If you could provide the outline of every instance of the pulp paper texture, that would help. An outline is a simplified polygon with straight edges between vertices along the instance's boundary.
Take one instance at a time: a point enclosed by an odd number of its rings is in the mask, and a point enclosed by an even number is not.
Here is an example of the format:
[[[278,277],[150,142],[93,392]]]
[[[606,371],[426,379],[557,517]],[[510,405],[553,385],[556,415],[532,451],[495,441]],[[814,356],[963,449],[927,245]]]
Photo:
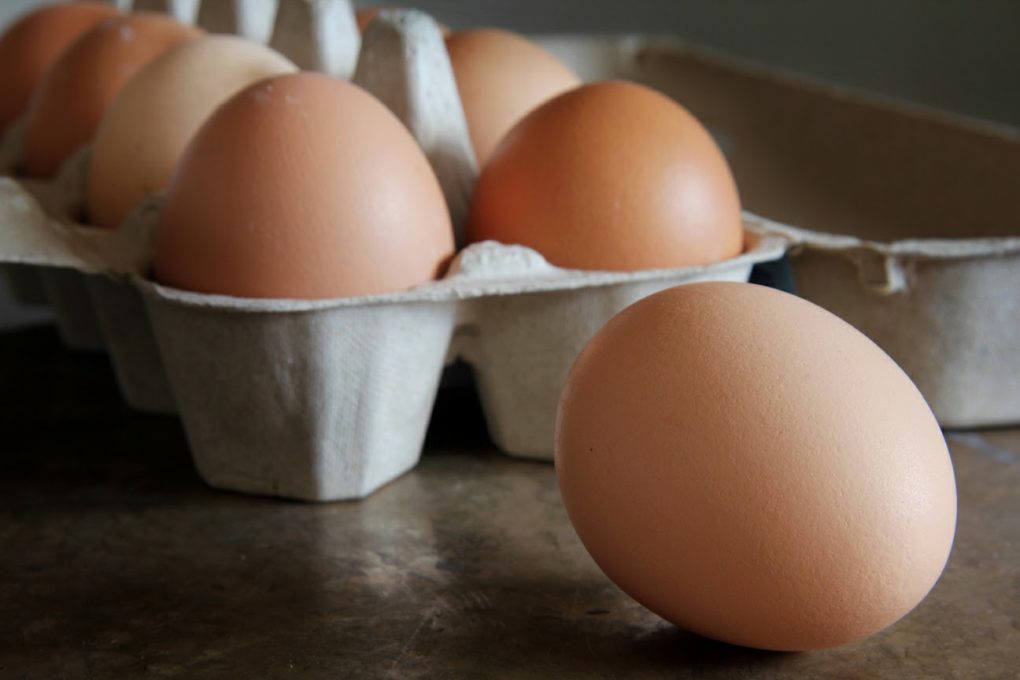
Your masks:
[[[455,303],[422,301],[391,305],[352,305],[299,312],[254,312],[178,304],[172,292],[149,285],[147,299],[165,364],[175,391],[196,467],[207,483],[220,488],[309,500],[361,498],[414,466],[419,457],[454,322]]]
[[[428,158],[444,191],[455,232],[455,241],[458,247],[464,246],[464,225],[478,169],[466,121],[442,33],[431,17],[419,12],[385,12],[369,25],[364,36],[370,48],[363,50],[353,81],[373,93],[408,126]]]
[[[587,272],[558,269],[526,247],[476,243],[459,253],[445,279],[403,292],[336,300],[251,300],[170,290],[145,279],[156,204],[132,216],[118,232],[64,225],[52,215],[72,208],[84,178],[69,169],[53,187],[0,179],[0,259],[57,268],[72,276],[91,275],[91,282],[78,288],[99,308],[98,320],[126,396],[142,409],[165,410],[177,404],[197,467],[208,483],[225,489],[313,500],[360,498],[415,465],[444,361],[459,354],[473,364],[490,429],[500,447],[514,455],[551,459],[555,408],[562,382],[579,350],[608,319],[628,304],[665,287],[701,280],[745,280],[753,263],[777,258],[791,245],[802,291],[860,326],[903,364],[946,423],[1008,421],[1020,418],[1020,381],[1015,379],[1017,310],[991,291],[1017,290],[1016,236],[996,220],[1010,204],[1004,194],[991,196],[999,204],[959,208],[957,226],[969,210],[987,232],[945,242],[931,239],[974,235],[932,217],[946,212],[945,204],[917,213],[922,202],[914,195],[904,213],[895,200],[912,185],[910,178],[889,180],[901,193],[884,197],[882,173],[899,157],[898,174],[910,169],[903,149],[887,157],[846,156],[845,131],[863,126],[880,136],[891,116],[931,128],[927,117],[781,78],[678,46],[644,39],[569,38],[548,40],[548,45],[587,78],[617,76],[635,78],[678,97],[709,126],[730,158],[747,206],[788,222],[854,234],[841,237],[789,227],[747,214],[745,255],[712,266],[636,272]],[[383,12],[365,35],[355,79],[394,109],[422,145],[436,171],[456,224],[460,229],[477,169],[441,38],[431,18],[412,12]],[[347,40],[347,50],[359,41],[346,19],[327,30],[307,27],[327,15],[301,1],[236,3],[231,28],[284,47],[304,40]],[[939,120],[929,141],[950,138],[955,160],[1013,162],[1016,138]],[[961,180],[948,191],[956,202],[979,190],[998,191],[990,164],[978,180]],[[209,8],[220,3],[201,3],[198,22],[224,19]],[[835,125],[840,140],[828,141],[826,125]],[[929,220],[914,234],[914,213]],[[936,171],[918,170],[926,179],[946,179]]]

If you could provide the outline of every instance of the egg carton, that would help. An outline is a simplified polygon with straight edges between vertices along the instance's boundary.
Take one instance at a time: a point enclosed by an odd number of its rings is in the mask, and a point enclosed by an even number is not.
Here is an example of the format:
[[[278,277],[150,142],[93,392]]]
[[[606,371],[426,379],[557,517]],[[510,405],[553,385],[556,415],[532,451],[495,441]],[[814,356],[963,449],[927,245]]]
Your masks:
[[[746,280],[754,263],[780,258],[785,247],[782,238],[765,235],[754,216],[746,216],[748,250],[741,256],[709,266],[635,272],[587,272],[553,267],[532,249],[489,242],[472,245],[459,253],[445,278],[402,293],[318,301],[245,299],[186,292],[158,285],[145,276],[155,209],[137,211],[116,233],[60,223],[49,217],[32,195],[10,179],[0,179],[0,251],[5,259],[66,268],[86,278],[93,294],[103,290],[126,298],[121,336],[106,335],[116,367],[120,350],[134,350],[135,378],[161,382],[164,368],[185,427],[196,467],[209,485],[231,490],[309,500],[361,498],[417,463],[443,365],[460,355],[474,365],[483,406],[496,444],[510,455],[551,460],[555,408],[561,386],[574,358],[605,321],[636,300],[667,287],[704,280]],[[159,352],[147,352],[137,346],[152,342]],[[142,299],[147,314],[137,313]]]
[[[770,219],[765,229],[787,239],[797,293],[844,318],[878,343],[916,383],[943,427],[978,427],[1020,423],[1020,277],[1020,131],[868,95],[663,39],[548,37],[545,46],[588,78],[621,77],[639,81],[678,99],[711,130],[730,161],[745,207]]]
[[[210,486],[314,501],[363,497],[416,464],[443,367],[458,356],[472,364],[485,414],[496,445],[511,455],[551,461],[555,412],[560,388],[577,353],[607,320],[637,299],[674,285],[707,280],[747,280],[753,264],[781,258],[786,241],[765,233],[763,220],[745,214],[746,249],[741,256],[708,266],[631,272],[591,272],[554,268],[532,249],[489,242],[471,245],[459,252],[445,278],[406,292],[332,300],[254,300],[186,292],[159,285],[147,278],[152,232],[158,213],[158,196],[138,208],[116,232],[69,223],[65,216],[80,213],[87,149],[65,167],[57,181],[41,186],[0,178],[0,260],[57,268],[83,279],[126,399],[137,408],[180,412],[197,469]],[[432,164],[448,201],[459,244],[477,168],[441,33],[429,16],[411,10],[382,13],[366,32],[352,78],[389,106],[413,133]],[[239,2],[232,6],[237,33],[259,26],[264,40],[270,3]],[[347,2],[281,3],[277,22],[287,6],[315,8],[303,29],[315,37],[328,34],[315,24]],[[172,3],[180,18],[205,16],[196,3]]]

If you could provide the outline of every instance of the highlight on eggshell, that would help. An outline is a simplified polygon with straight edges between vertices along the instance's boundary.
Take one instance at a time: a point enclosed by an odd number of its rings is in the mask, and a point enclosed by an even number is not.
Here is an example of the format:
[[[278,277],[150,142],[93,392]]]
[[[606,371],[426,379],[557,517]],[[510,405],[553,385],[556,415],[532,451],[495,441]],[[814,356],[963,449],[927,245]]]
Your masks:
[[[869,339],[835,315],[793,295],[751,284],[713,282],[684,285],[644,298],[610,320],[582,351],[571,371],[561,397],[556,428],[555,463],[562,498],[574,528],[594,560],[618,586],[648,608],[682,628],[729,643],[774,650],[806,650],[846,644],[877,633],[913,610],[941,577],[954,539],[957,501],[952,464],[939,426],[921,394],[902,370]]]
[[[98,2],[79,1],[61,3],[36,9],[19,18],[0,35],[0,131],[24,114],[33,92],[44,73],[52,64],[77,38],[103,20],[119,14],[114,5]]]
[[[141,68],[171,47],[202,35],[202,30],[180,23],[165,15],[151,12],[138,12],[104,20],[81,36],[57,59],[46,73],[32,97],[27,112],[19,170],[28,177],[52,178],[71,155],[93,138],[102,116],[118,92]]]
[[[556,266],[588,270],[630,270],[705,265],[740,255],[744,242],[739,194],[727,161],[707,130],[680,104],[645,86],[619,80],[584,85],[550,100],[527,115],[507,135],[482,170],[471,203],[466,236],[470,242],[492,240],[531,247]]]
[[[169,182],[186,146],[200,126],[220,104],[245,87],[266,77],[297,71],[296,65],[268,46],[235,36],[213,35],[190,41],[172,48],[144,67],[122,90],[103,117],[91,149],[87,179],[86,212],[90,224],[110,228],[118,227],[130,211],[148,195],[164,188]]]
[[[320,74],[300,73],[269,78],[246,88],[219,107],[194,136],[165,193],[155,239],[153,273],[157,282],[184,290],[241,297],[305,299],[345,297],[406,290],[440,276],[454,252],[452,225],[440,186],[424,154],[404,125],[379,101],[356,85]]]
[[[581,84],[578,76],[548,51],[525,37],[505,30],[489,28],[477,28],[452,32],[445,40],[477,160],[483,166],[499,142],[522,117],[540,104]]]

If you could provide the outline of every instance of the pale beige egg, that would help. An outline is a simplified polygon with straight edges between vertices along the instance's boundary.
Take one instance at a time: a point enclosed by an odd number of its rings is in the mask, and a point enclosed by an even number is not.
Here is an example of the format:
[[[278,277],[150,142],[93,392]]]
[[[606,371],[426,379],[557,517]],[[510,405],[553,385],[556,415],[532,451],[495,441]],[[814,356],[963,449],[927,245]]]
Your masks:
[[[524,115],[547,100],[580,84],[578,77],[554,56],[537,44],[521,35],[499,29],[477,28],[453,32],[446,37],[446,45],[462,102],[472,142],[479,165],[483,165],[502,138]]]
[[[122,90],[103,117],[93,144],[88,173],[87,214],[90,223],[114,229],[142,199],[166,186],[187,145],[199,127],[217,106],[248,85],[267,77],[297,70],[293,63],[269,47],[234,36],[214,35],[187,42],[168,51],[142,69]]]

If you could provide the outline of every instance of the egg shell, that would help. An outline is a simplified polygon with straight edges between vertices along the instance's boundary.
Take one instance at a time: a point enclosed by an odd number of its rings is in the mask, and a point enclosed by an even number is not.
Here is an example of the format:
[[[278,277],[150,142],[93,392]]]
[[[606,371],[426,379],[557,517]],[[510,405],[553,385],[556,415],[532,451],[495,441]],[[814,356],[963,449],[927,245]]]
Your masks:
[[[37,9],[20,18],[0,36],[0,129],[4,128],[24,113],[35,88],[44,73],[63,51],[81,35],[103,20],[118,14],[116,8],[110,4],[80,1],[63,3]]]
[[[46,73],[32,98],[26,116],[20,170],[29,177],[52,178],[74,151],[91,140],[106,109],[123,86],[146,64],[172,46],[201,35],[201,31],[156,13],[140,12],[105,20],[84,34],[65,51]]]
[[[158,282],[191,291],[246,297],[313,299],[362,295],[407,289],[440,276],[454,251],[452,226],[439,184],[424,154],[401,122],[375,98],[356,86],[321,74],[302,73],[267,79],[233,96],[204,124],[189,147],[168,188],[156,236],[153,266]]]
[[[580,80],[573,72],[540,46],[524,37],[508,31],[487,28],[458,31],[447,37],[446,44],[468,123],[473,146],[479,165],[484,164],[505,134],[527,113],[547,100],[580,84]]]
[[[555,462],[563,499],[571,520],[592,557],[614,582],[644,605],[683,628],[730,643],[777,650],[803,650],[840,645],[868,636],[897,621],[920,602],[942,573],[953,540],[956,514],[955,480],[945,441],[927,403],[900,368],[863,334],[825,310],[789,294],[755,285],[713,282],[673,288],[640,301],[613,318],[582,351],[565,385],[558,413]]]
[[[149,194],[165,187],[191,138],[217,106],[244,87],[264,78],[297,70],[293,63],[272,49],[251,41],[231,36],[217,35],[200,38],[172,48],[146,66],[124,87],[102,119],[91,150],[86,205],[91,224],[112,228],[119,226],[130,210]]]
[[[742,247],[741,210],[736,186],[725,158],[705,128],[680,105],[654,90],[632,83],[614,81],[587,85],[563,94],[536,109],[517,124],[484,167],[472,198],[467,231],[468,241],[494,240],[531,246],[557,266],[595,270],[632,270],[706,264],[738,255]]]

